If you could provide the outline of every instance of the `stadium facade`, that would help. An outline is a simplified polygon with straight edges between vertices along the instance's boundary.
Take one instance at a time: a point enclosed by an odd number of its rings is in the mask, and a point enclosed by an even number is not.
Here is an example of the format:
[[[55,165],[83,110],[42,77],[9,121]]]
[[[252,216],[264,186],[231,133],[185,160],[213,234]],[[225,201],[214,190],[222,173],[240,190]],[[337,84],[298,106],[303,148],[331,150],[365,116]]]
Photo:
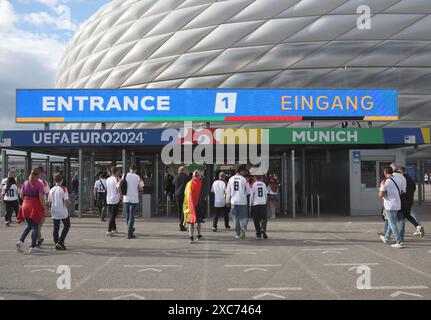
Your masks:
[[[390,88],[399,90],[400,121],[392,123],[375,123],[374,126],[418,127],[430,125],[426,119],[431,118],[431,96],[429,89],[431,82],[431,2],[426,0],[325,0],[228,0],[224,1],[208,0],[115,0],[105,5],[84,24],[69,43],[59,67],[57,82],[57,88]],[[357,23],[361,16],[357,12],[360,5],[368,5],[371,11],[370,29],[358,29]],[[273,126],[308,126],[307,123],[280,123]],[[68,128],[94,128],[94,124],[67,125]],[[334,127],[337,123],[319,122],[315,126]],[[130,128],[130,124],[107,124],[115,128]],[[148,127],[148,124],[136,124],[132,127]],[[224,123],[212,123],[219,128]],[[176,127],[178,123],[165,124]]]

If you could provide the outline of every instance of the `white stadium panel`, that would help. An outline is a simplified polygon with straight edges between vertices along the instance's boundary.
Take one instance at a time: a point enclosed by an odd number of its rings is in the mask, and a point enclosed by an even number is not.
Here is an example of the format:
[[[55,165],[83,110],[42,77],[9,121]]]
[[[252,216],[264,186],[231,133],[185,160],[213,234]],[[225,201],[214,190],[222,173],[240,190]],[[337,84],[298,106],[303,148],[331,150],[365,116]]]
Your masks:
[[[431,105],[429,90],[431,84],[431,0],[245,0],[115,0],[106,4],[84,23],[69,43],[58,69],[57,88],[177,88],[257,87],[278,88],[394,88],[399,90],[401,119],[415,127],[413,120],[421,119],[420,113],[427,113]],[[372,30],[357,29],[357,7],[364,4],[370,5]],[[308,124],[280,123],[273,126],[295,126]],[[74,127],[94,127],[98,124],[79,124]],[[131,124],[113,124],[114,127],[130,127]],[[175,125],[153,123],[151,127]],[[376,125],[392,126],[391,122]],[[145,125],[133,123],[134,128]],[[329,125],[323,121],[319,126]]]

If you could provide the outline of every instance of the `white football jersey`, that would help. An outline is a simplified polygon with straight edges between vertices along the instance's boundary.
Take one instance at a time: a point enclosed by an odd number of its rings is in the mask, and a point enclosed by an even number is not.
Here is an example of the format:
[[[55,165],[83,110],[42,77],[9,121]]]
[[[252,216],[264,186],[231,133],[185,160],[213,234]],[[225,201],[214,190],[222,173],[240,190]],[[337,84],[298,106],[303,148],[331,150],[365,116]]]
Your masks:
[[[243,176],[237,174],[229,179],[228,185],[226,193],[226,202],[235,205],[247,205],[247,197],[250,193],[250,187],[247,181]]]
[[[257,181],[253,183],[251,190],[250,200],[250,204],[251,206],[260,205],[266,205],[267,203],[267,198],[268,190],[265,183],[261,181]]]

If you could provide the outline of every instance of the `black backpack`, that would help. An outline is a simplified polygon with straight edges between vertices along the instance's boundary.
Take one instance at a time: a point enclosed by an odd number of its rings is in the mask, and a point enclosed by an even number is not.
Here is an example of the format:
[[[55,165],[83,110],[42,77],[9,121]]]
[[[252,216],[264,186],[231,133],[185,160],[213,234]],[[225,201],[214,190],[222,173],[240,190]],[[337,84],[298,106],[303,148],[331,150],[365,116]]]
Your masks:
[[[127,193],[127,180],[126,182],[127,173],[126,173],[123,178],[120,182],[120,192],[122,195],[126,195]]]

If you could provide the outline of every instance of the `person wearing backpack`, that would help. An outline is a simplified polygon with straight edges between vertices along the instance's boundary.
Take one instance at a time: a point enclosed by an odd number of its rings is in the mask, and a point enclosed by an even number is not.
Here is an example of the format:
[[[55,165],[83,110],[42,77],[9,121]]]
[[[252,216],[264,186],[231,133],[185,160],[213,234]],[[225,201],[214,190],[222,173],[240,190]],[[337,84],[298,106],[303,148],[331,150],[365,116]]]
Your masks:
[[[104,222],[106,217],[107,205],[106,198],[107,200],[107,187],[106,189],[107,174],[106,172],[102,172],[99,179],[95,182],[94,189],[94,194],[96,201],[99,213],[99,216],[102,222]]]
[[[134,229],[135,215],[138,207],[139,201],[139,191],[143,192],[144,183],[140,176],[136,173],[138,168],[134,165],[132,165],[129,172],[124,174],[120,182],[120,191],[123,197],[123,201],[126,215],[126,220],[128,228],[128,234],[127,239],[133,239],[137,237],[134,234]]]
[[[396,242],[390,246],[396,248],[404,248],[403,237],[400,232],[398,224],[399,220],[399,212],[401,209],[401,199],[400,197],[401,191],[394,178],[393,173],[393,169],[390,167],[385,167],[383,171],[385,178],[380,185],[379,192],[379,196],[383,201],[384,208],[386,215],[388,223],[388,227],[385,235],[380,235],[380,239],[381,239],[383,243],[387,243],[391,232],[393,235]]]
[[[9,228],[12,221],[12,215],[14,211],[18,218],[19,204],[18,200],[19,190],[14,177],[8,177],[6,184],[2,189],[1,194],[5,207],[6,212],[5,215],[5,226]]]

